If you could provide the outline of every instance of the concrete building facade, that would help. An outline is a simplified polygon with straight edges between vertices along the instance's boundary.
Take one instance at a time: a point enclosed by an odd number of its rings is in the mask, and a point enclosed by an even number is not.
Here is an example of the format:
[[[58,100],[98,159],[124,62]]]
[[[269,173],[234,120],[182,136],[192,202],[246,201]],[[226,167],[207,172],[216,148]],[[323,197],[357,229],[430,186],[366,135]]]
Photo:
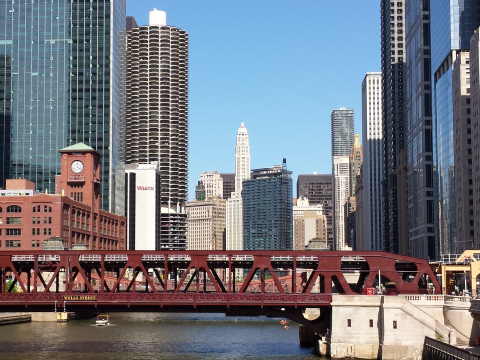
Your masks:
[[[204,201],[191,201],[186,203],[187,221],[187,250],[225,250],[225,232],[226,200],[219,197],[210,197]]]
[[[160,175],[157,162],[148,164],[143,164],[127,165],[125,170],[126,198],[126,210],[125,214],[127,218],[127,246],[128,250],[161,250],[160,231],[161,222],[160,221],[161,212],[160,203]]]
[[[166,24],[166,14],[158,10],[152,10],[149,15],[149,25],[134,27],[127,31],[127,48],[126,65],[127,69],[126,88],[127,97],[126,112],[126,164],[139,164],[158,163],[160,178],[160,241],[160,249],[186,249],[186,222],[185,203],[187,196],[188,157],[188,35],[184,30]]]
[[[359,134],[354,134],[354,142],[352,147],[352,151],[350,155],[350,195],[355,197],[357,179],[360,175],[364,157],[362,144],[361,139]]]
[[[287,170],[285,159],[283,165],[270,168],[253,170],[250,179],[243,182],[242,200],[243,202],[243,226],[244,250],[287,250],[293,248],[292,195],[292,183],[291,172]]]
[[[351,247],[347,246],[345,235],[345,205],[349,199],[350,191],[350,156],[333,156],[333,169],[334,191],[334,250],[351,250]]]
[[[304,250],[312,241],[318,241],[323,243],[327,243],[327,219],[323,209],[323,205],[319,204],[315,205],[311,205],[307,197],[301,197],[294,200],[293,211],[293,250]]]
[[[363,228],[364,224],[364,202],[363,198],[364,196],[363,177],[362,170],[360,175],[357,179],[356,190],[356,201],[355,224],[355,230],[356,232],[355,237],[355,241],[353,245],[353,250],[367,250],[367,242],[364,236],[365,232]]]
[[[304,174],[302,175],[298,175],[297,182],[297,198],[304,197],[308,199],[310,205],[322,205],[327,221],[327,242],[329,247],[333,249],[334,234],[333,227],[333,179],[331,174]]]
[[[243,182],[249,179],[251,175],[250,152],[248,132],[243,122],[241,123],[236,136],[235,159],[235,190],[227,201],[226,220],[226,250],[243,250],[244,248],[243,223],[243,205],[242,198]]]
[[[208,172],[203,172],[200,176],[200,182],[202,182],[204,186],[205,194],[205,198],[214,197],[218,197],[223,198],[223,179],[219,172],[213,171]]]
[[[469,51],[462,51],[458,55],[453,66],[453,113],[454,135],[454,161],[455,183],[456,217],[456,232],[457,239],[451,248],[452,254],[459,254],[468,249],[474,249],[474,214],[473,191],[473,166],[472,131],[470,85],[470,56]]]
[[[364,153],[362,176],[363,191],[362,195],[363,227],[362,225],[363,232],[362,237],[367,242],[365,250],[382,250],[384,246],[382,230],[383,208],[382,186],[384,173],[383,164],[384,159],[383,152],[383,117],[382,108],[383,104],[382,97],[382,74],[378,72],[366,73],[362,86],[362,126]]]

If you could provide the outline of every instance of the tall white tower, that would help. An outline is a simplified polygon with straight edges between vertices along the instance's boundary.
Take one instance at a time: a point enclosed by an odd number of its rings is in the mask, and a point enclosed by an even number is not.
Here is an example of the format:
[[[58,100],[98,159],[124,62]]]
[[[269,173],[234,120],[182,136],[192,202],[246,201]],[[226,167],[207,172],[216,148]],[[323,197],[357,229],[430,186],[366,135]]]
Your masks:
[[[235,153],[235,191],[227,201],[226,212],[226,250],[243,250],[243,206],[241,193],[243,181],[250,179],[251,168],[250,159],[250,152],[248,132],[243,122],[237,131]]]
[[[362,176],[363,192],[362,196],[363,222],[362,228],[363,232],[361,237],[363,241],[358,248],[360,250],[383,250],[382,221],[382,198],[383,158],[384,160],[383,151],[384,146],[383,139],[382,94],[382,74],[377,72],[366,73],[362,86],[362,127],[364,150],[364,156]]]
[[[250,152],[248,132],[243,122],[240,126],[237,131],[235,153],[235,192],[241,194],[242,190],[242,184],[244,180],[250,179],[251,168],[250,159]]]
[[[334,193],[334,223],[335,245],[335,250],[339,251],[348,250],[352,249],[346,244],[345,237],[345,211],[344,207],[349,197],[350,191],[350,156],[334,156],[333,159]]]

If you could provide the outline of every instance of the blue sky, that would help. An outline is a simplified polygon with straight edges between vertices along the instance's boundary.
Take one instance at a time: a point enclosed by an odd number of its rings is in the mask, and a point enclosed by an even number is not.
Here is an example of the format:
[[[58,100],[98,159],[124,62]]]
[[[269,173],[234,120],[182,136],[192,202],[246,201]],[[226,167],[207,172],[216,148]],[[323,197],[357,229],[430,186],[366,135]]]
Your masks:
[[[330,112],[334,107],[346,106],[354,108],[357,132],[361,130],[361,83],[365,72],[380,70],[380,13],[378,0],[241,0],[128,0],[127,14],[136,17],[138,24],[147,24],[148,12],[153,7],[167,11],[167,23],[188,30],[190,38],[190,102],[189,131],[190,150],[189,167],[190,199],[194,196],[194,186],[201,171],[214,170],[233,173],[235,133],[241,122],[245,123],[249,131],[253,168],[266,167],[281,163],[283,157],[287,158],[288,166],[295,174],[331,171],[330,148]]]

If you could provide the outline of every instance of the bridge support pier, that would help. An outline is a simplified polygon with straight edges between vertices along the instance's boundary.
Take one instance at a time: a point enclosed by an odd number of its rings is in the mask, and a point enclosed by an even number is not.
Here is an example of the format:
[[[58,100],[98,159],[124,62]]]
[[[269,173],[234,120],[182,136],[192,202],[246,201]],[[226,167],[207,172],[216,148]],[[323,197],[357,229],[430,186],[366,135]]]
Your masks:
[[[315,346],[315,343],[318,338],[318,336],[314,328],[305,325],[301,325],[299,328],[299,342],[300,346],[304,348],[313,347]]]

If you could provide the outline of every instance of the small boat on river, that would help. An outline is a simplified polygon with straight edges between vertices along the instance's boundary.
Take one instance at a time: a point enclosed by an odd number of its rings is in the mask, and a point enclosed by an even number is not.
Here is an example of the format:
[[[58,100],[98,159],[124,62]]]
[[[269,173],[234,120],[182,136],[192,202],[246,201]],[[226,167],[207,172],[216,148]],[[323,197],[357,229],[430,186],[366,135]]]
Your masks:
[[[110,324],[109,314],[99,314],[96,319],[96,321],[95,325],[100,326],[106,326]]]

